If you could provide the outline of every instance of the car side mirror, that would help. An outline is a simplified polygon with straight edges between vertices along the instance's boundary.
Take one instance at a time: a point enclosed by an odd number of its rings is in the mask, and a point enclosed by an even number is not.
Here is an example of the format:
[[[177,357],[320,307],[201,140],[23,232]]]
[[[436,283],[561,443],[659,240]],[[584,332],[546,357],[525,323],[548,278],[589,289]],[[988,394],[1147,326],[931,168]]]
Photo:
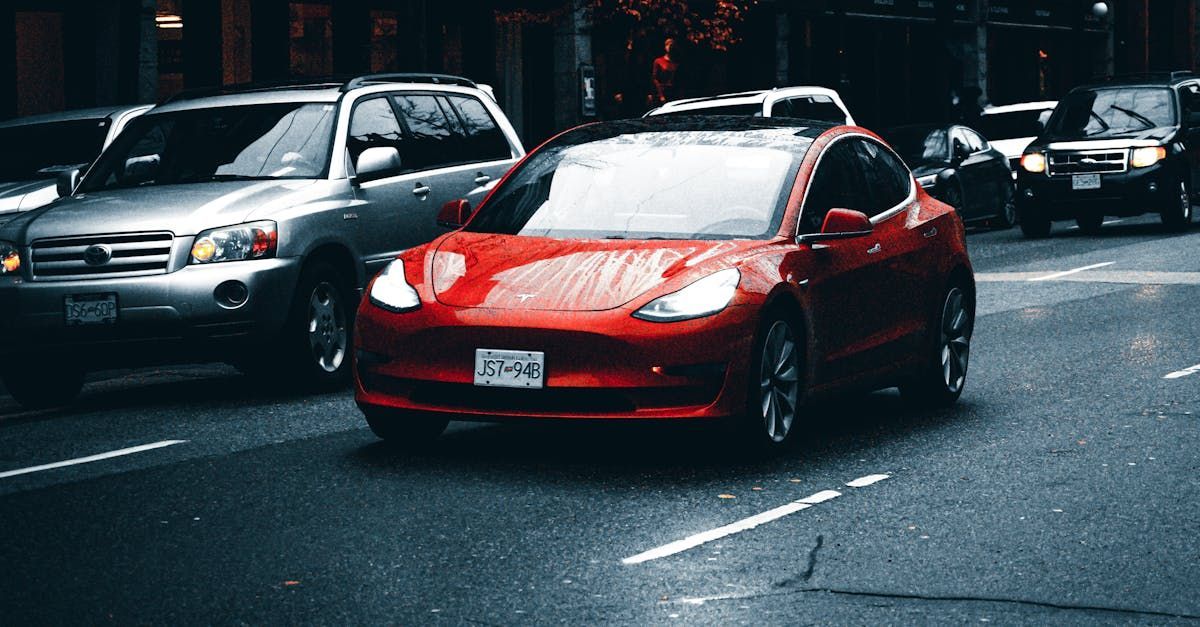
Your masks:
[[[457,199],[445,203],[440,209],[437,215],[437,223],[439,226],[456,229],[462,227],[468,221],[472,214],[472,208],[470,202],[464,199]]]
[[[77,168],[70,168],[59,173],[56,178],[56,186],[57,192],[60,197],[66,197],[71,195],[77,187],[80,180],[81,170]]]
[[[859,211],[840,208],[835,208],[828,211],[819,234],[815,233],[800,235],[797,239],[797,244],[811,243],[837,239],[847,239],[865,236],[871,234],[874,226],[867,215]]]
[[[953,159],[955,163],[960,163],[968,158],[970,152],[965,143],[958,139],[955,139],[953,143]]]
[[[398,150],[394,147],[377,147],[365,149],[359,156],[355,164],[356,182],[380,178],[394,172],[398,172],[401,168],[401,160]]]

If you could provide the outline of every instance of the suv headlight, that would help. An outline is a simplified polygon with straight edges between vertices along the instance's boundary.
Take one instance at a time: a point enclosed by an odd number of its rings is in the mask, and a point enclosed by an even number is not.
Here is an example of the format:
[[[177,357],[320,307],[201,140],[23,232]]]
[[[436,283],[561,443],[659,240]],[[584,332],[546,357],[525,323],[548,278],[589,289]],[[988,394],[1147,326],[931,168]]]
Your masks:
[[[0,241],[0,275],[16,274],[19,273],[21,266],[21,260],[18,248],[14,243],[8,242]]]
[[[740,278],[740,273],[735,267],[718,272],[696,281],[678,291],[655,299],[632,314],[636,318],[657,322],[668,322],[692,319],[711,315],[722,311],[729,303],[735,294]]]
[[[1045,155],[1039,152],[1031,152],[1023,155],[1020,162],[1022,168],[1027,172],[1036,174],[1045,172],[1047,163]]]
[[[375,279],[371,286],[368,296],[371,303],[390,312],[400,313],[414,310],[420,307],[420,299],[418,293],[407,281],[402,260],[396,259],[389,263],[385,268]]]
[[[272,221],[260,221],[208,230],[200,233],[196,238],[191,251],[191,263],[200,264],[274,257],[276,252],[278,239],[276,223]]]
[[[1142,168],[1151,166],[1166,158],[1166,149],[1161,146],[1152,146],[1150,147],[1141,147],[1133,149],[1130,162],[1133,167],[1138,168]]]

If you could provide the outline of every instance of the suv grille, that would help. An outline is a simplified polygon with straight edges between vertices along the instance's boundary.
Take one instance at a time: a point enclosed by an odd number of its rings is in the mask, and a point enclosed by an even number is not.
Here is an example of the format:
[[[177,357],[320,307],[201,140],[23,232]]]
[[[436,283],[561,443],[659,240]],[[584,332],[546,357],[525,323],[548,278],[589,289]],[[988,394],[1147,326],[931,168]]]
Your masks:
[[[33,278],[37,280],[60,280],[165,274],[168,269],[173,240],[172,233],[138,233],[110,235],[46,239],[36,240],[32,245],[31,263]]]
[[[1067,152],[1049,153],[1049,175],[1054,176],[1062,176],[1076,174],[1103,173],[1115,173],[1124,172],[1127,168],[1128,150],[1113,150],[1107,151]]]

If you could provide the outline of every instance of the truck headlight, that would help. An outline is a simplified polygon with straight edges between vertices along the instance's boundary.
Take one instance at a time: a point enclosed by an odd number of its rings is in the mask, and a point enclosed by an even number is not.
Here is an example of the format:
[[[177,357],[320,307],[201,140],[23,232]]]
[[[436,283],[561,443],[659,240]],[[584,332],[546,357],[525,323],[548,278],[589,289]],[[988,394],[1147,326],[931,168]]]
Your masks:
[[[389,263],[385,268],[375,279],[371,285],[368,295],[371,303],[386,310],[399,313],[415,310],[420,307],[420,299],[418,293],[407,281],[402,260],[396,259]]]
[[[1023,155],[1021,159],[1021,167],[1026,171],[1032,173],[1042,173],[1046,171],[1046,158],[1044,154],[1039,152],[1032,152]]]
[[[1133,167],[1138,168],[1142,168],[1151,166],[1166,158],[1166,151],[1165,147],[1159,146],[1153,146],[1149,147],[1141,147],[1133,149],[1130,162]]]
[[[653,300],[632,314],[636,318],[656,322],[671,322],[699,318],[720,312],[727,306],[735,294],[740,278],[740,272],[735,268],[729,268],[700,279],[677,291]]]
[[[19,273],[21,266],[21,260],[18,248],[14,243],[8,242],[0,241],[0,275],[16,274]]]
[[[278,240],[276,223],[272,221],[259,221],[239,225],[208,230],[200,233],[196,238],[191,251],[191,263],[202,264],[240,260],[269,258],[275,256]]]

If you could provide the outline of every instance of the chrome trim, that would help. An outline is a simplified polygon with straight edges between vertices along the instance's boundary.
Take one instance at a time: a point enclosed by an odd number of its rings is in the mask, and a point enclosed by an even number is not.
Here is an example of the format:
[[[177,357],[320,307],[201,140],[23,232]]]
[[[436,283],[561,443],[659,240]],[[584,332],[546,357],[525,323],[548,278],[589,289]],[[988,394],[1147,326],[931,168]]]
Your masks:
[[[1046,151],[1046,175],[1052,177],[1064,177],[1076,174],[1116,174],[1128,171],[1130,158],[1130,148],[1115,148],[1111,149],[1080,150],[1068,151]],[[1056,158],[1063,157],[1081,157],[1077,162],[1080,162],[1089,155],[1111,155],[1120,153],[1120,160],[1107,159],[1103,160],[1093,160],[1093,164],[1119,165],[1121,169],[1113,170],[1102,170],[1091,172],[1055,172]]]

